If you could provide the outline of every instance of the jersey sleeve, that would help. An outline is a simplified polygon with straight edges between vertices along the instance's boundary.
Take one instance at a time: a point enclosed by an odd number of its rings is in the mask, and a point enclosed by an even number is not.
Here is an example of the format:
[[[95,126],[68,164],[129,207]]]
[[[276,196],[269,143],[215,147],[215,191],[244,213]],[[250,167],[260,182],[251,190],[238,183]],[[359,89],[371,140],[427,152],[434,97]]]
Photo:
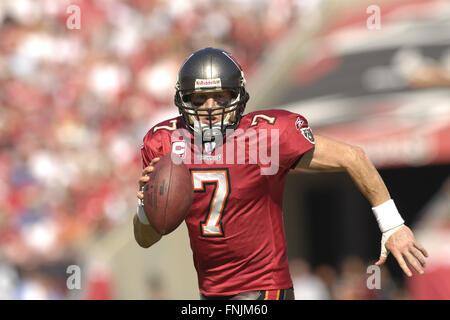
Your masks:
[[[313,148],[315,143],[314,140],[314,136],[306,118],[296,113],[289,112],[278,118],[280,129],[280,148],[279,152],[280,156],[280,165],[287,168],[291,168],[295,167],[303,154]]]
[[[164,154],[164,150],[160,135],[154,135],[151,129],[146,135],[143,140],[140,150],[141,151],[142,167],[143,168],[147,167],[154,158],[158,157],[162,157]]]
[[[143,168],[147,167],[154,158],[158,157],[160,158],[171,152],[172,145],[171,140],[171,134],[182,126],[181,121],[181,116],[170,119],[157,124],[151,128],[143,138],[143,142],[140,149],[141,153],[142,164]]]

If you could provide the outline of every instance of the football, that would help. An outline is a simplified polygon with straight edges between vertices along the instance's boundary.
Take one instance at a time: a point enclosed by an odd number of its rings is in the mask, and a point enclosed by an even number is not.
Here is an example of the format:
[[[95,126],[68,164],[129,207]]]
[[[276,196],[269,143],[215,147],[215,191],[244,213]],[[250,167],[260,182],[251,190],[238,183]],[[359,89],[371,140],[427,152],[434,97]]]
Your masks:
[[[190,173],[187,167],[184,163],[176,164],[171,160],[171,153],[160,159],[155,165],[154,170],[151,174],[149,183],[145,185],[143,190],[144,198],[144,210],[151,224],[160,234],[165,235],[170,233],[176,229],[182,222],[188,213],[192,203],[193,197],[193,188]]]

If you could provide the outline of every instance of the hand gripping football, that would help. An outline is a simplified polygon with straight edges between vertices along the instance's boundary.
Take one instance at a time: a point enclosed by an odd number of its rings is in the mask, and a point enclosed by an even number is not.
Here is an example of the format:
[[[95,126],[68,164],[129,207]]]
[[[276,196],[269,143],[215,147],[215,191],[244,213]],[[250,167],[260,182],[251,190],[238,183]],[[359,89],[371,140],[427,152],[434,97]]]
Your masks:
[[[184,163],[178,164],[173,163],[171,159],[171,153],[160,159],[155,165],[153,171],[150,176],[150,181],[144,187],[143,193],[144,195],[144,210],[152,226],[161,234],[168,234],[177,228],[185,218],[189,211],[193,200],[193,188],[190,173],[187,167]]]

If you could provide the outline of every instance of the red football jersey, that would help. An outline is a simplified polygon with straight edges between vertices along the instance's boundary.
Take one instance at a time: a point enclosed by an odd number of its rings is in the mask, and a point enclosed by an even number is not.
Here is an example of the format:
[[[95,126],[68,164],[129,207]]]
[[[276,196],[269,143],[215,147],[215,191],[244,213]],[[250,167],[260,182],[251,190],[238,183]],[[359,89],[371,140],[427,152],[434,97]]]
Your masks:
[[[246,291],[276,289],[285,289],[292,286],[287,257],[287,252],[282,212],[283,191],[288,172],[302,154],[314,147],[314,139],[306,119],[300,115],[282,110],[265,110],[250,113],[242,117],[239,125],[233,133],[211,152],[199,151],[192,134],[184,130],[184,140],[177,133],[184,128],[184,119],[180,116],[161,123],[155,126],[145,135],[141,151],[144,168],[156,157],[161,157],[171,152],[178,154],[189,168],[194,186],[194,200],[186,221],[201,294],[209,296],[231,295]]]

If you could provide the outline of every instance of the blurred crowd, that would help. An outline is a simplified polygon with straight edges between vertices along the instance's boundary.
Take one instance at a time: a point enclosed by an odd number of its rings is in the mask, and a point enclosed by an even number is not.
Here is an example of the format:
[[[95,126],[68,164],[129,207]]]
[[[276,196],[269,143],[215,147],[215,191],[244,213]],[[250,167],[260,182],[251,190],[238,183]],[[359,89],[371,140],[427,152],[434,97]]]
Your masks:
[[[306,260],[299,258],[293,259],[290,263],[290,267],[294,288],[295,296],[297,300],[399,300],[410,299],[403,283],[401,283],[393,278],[388,268],[385,266],[380,267],[377,271],[368,268],[370,264],[355,256],[350,256],[343,259],[338,268],[325,264],[321,264],[313,268]]]
[[[306,260],[298,257],[290,260],[290,268],[296,300],[405,300],[413,298],[408,292],[403,281],[394,278],[387,266],[380,267],[376,272],[369,267],[370,263],[356,256],[348,256],[336,267],[329,264],[320,264],[314,267]],[[147,280],[147,298],[150,300],[161,300],[172,299],[167,289],[167,282],[161,274],[153,273]]]
[[[306,260],[298,257],[290,260],[290,268],[296,300],[404,300],[413,298],[408,292],[404,283],[393,277],[388,267],[385,265],[374,271],[369,263],[356,256],[348,256],[336,267],[329,264],[319,264],[314,267]],[[147,279],[147,298],[151,300],[160,300],[171,299],[169,292],[168,294],[166,279],[156,272]]]
[[[231,52],[239,59],[249,78],[268,50],[284,37],[297,20],[305,3],[316,1],[277,0],[232,0],[226,1],[204,0],[73,0],[2,0],[0,4],[0,291],[2,299],[70,299],[66,286],[66,266],[77,262],[77,247],[90,237],[95,237],[128,220],[135,209],[136,180],[140,173],[139,146],[146,131],[156,122],[178,113],[173,103],[174,86],[178,68],[186,57],[193,51],[206,46],[221,47]],[[75,11],[67,11],[70,4],[80,8],[80,28],[69,29],[68,19],[77,19]]]
[[[384,265],[379,268],[375,268],[371,263],[356,256],[346,256],[337,267],[330,264],[320,264],[313,266],[305,259],[298,257],[290,259],[290,268],[296,300],[404,300],[417,298],[408,291],[405,283],[392,275],[388,266]],[[168,290],[168,283],[162,274],[156,272],[149,275],[146,284],[146,298],[150,300],[162,300],[173,299]]]

